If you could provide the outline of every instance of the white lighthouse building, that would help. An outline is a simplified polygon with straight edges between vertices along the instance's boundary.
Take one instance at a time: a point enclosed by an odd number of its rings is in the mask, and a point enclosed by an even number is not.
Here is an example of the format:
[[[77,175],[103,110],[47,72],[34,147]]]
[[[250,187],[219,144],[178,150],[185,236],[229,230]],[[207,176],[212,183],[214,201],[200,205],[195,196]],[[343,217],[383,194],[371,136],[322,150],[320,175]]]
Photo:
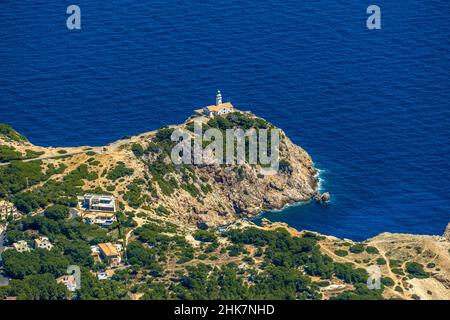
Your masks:
[[[222,105],[222,96],[220,90],[217,91],[216,100],[216,106],[221,105]]]
[[[234,111],[234,108],[231,102],[227,102],[223,103],[222,96],[220,90],[218,90],[216,96],[216,101],[215,105],[213,105],[207,106],[202,109],[196,110],[197,113],[213,118],[213,117],[229,113]]]

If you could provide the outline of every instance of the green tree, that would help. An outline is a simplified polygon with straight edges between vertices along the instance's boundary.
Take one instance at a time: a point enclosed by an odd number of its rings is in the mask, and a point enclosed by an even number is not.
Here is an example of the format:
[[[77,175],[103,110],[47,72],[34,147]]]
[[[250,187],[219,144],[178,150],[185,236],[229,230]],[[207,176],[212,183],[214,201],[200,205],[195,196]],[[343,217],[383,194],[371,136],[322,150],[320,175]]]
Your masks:
[[[44,216],[47,218],[54,220],[63,220],[68,218],[69,216],[69,208],[66,206],[56,204],[48,208],[44,211]]]
[[[416,278],[422,279],[429,278],[429,273],[425,272],[422,264],[415,262],[407,262],[405,266],[406,266],[406,271],[411,275]]]
[[[20,253],[15,250],[7,250],[2,253],[3,265],[8,275],[12,278],[21,279],[28,275],[35,274],[40,270],[40,262],[39,255],[35,252],[24,252]]]
[[[20,300],[60,300],[65,298],[67,294],[67,291],[64,285],[56,283],[55,278],[50,274],[41,274],[37,275],[31,275],[27,276],[22,280],[12,280],[9,285],[10,295],[18,296],[16,297]]]
[[[93,266],[93,259],[91,255],[91,250],[89,245],[85,242],[81,240],[76,240],[72,241],[66,243],[64,247],[64,254],[69,257],[72,263],[75,264],[85,266]]]

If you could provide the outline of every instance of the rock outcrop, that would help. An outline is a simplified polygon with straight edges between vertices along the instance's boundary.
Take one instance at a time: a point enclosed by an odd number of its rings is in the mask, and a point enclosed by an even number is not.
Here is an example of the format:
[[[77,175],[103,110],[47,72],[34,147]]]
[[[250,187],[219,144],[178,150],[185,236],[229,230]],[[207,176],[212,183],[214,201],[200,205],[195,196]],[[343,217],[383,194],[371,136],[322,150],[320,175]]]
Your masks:
[[[447,241],[450,241],[450,223],[449,223],[446,228],[444,233],[443,236]]]
[[[322,203],[329,203],[331,198],[329,192],[325,192],[321,194],[321,193],[317,191],[315,194],[314,198],[317,202]]]
[[[300,147],[296,145],[280,130],[280,146],[279,150],[280,168],[276,174],[265,175],[263,167],[259,164],[203,165],[173,165],[170,159],[170,150],[174,144],[170,139],[172,129],[187,129],[193,123],[191,118],[182,124],[170,126],[154,131],[123,139],[103,147],[95,147],[53,148],[45,148],[34,146],[27,141],[9,141],[12,147],[24,153],[25,148],[34,151],[39,151],[43,169],[63,164],[68,168],[63,172],[49,179],[60,179],[81,164],[88,165],[90,173],[99,177],[95,179],[84,180],[83,190],[101,189],[110,192],[117,197],[126,211],[140,211],[149,215],[161,216],[181,225],[194,227],[201,223],[213,227],[230,224],[238,219],[253,217],[264,210],[280,209],[289,204],[309,200],[315,197],[318,185],[317,172],[309,154]],[[242,123],[247,127],[254,125],[258,128],[275,128],[272,124],[249,113],[238,113],[234,115],[236,122],[231,114],[215,121],[203,117],[195,118],[212,127],[231,124],[234,128]],[[133,173],[111,181],[107,175],[120,163],[128,168],[132,169]],[[319,197],[320,202],[328,202],[330,197],[327,192]],[[139,187],[133,187],[133,183],[137,183]]]

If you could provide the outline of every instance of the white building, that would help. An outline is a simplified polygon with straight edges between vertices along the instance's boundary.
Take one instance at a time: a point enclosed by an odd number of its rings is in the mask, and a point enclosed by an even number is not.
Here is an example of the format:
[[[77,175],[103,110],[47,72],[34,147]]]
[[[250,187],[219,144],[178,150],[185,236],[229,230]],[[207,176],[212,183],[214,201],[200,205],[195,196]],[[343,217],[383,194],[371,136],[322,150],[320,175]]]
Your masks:
[[[14,205],[8,202],[0,200],[0,220],[5,220],[8,218],[15,218],[18,216],[18,212]]]
[[[108,269],[103,272],[96,273],[99,280],[111,280],[114,275],[115,271],[112,269]]]
[[[83,209],[90,211],[105,212],[116,212],[116,202],[114,197],[110,195],[87,194],[85,194],[82,199],[81,205]]]
[[[89,213],[84,213],[82,216],[83,221],[88,224],[95,224],[99,226],[106,227],[107,227],[113,224],[117,219],[115,215],[115,213],[107,212],[87,212]]]
[[[204,115],[212,118],[216,116],[226,114],[234,111],[234,108],[231,102],[227,102],[223,103],[222,98],[222,96],[220,90],[217,92],[216,99],[216,104],[214,105],[207,106],[201,109],[195,110],[196,113]]]
[[[88,224],[95,224],[100,226],[107,227],[113,224],[117,220],[115,215],[116,209],[116,200],[114,196],[108,195],[90,194],[86,194],[82,197],[78,197],[79,205],[80,209],[82,210],[81,217],[84,222]]]
[[[39,238],[34,240],[34,245],[35,249],[42,249],[51,250],[53,247],[53,243],[52,245],[48,238],[49,237],[41,237]]]
[[[19,252],[30,252],[31,250],[28,244],[25,240],[20,240],[13,244],[14,249]]]

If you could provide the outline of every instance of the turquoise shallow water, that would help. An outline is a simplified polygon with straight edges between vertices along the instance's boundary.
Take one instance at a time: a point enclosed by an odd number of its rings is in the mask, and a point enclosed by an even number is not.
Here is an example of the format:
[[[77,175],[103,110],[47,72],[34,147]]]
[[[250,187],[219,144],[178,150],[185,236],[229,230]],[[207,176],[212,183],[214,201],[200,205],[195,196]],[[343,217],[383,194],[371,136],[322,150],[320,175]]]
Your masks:
[[[450,178],[448,159],[450,149],[449,30],[449,1],[376,1],[382,11],[382,31],[368,31],[365,25],[367,4],[360,1],[210,1],[140,1],[114,0],[103,3],[82,0],[77,3],[82,8],[82,31],[70,33],[65,26],[67,2],[38,1],[5,1],[0,12],[0,122],[7,122],[29,137],[34,144],[63,146],[84,145],[101,145],[128,135],[183,121],[193,109],[214,102],[214,93],[218,89],[239,108],[248,109],[282,127],[292,140],[306,149],[322,172],[323,188],[333,194],[330,206],[320,206],[314,203],[289,208],[282,212],[265,214],[271,219],[285,221],[297,227],[360,240],[384,231],[441,234],[450,218],[450,198],[446,189]]]

